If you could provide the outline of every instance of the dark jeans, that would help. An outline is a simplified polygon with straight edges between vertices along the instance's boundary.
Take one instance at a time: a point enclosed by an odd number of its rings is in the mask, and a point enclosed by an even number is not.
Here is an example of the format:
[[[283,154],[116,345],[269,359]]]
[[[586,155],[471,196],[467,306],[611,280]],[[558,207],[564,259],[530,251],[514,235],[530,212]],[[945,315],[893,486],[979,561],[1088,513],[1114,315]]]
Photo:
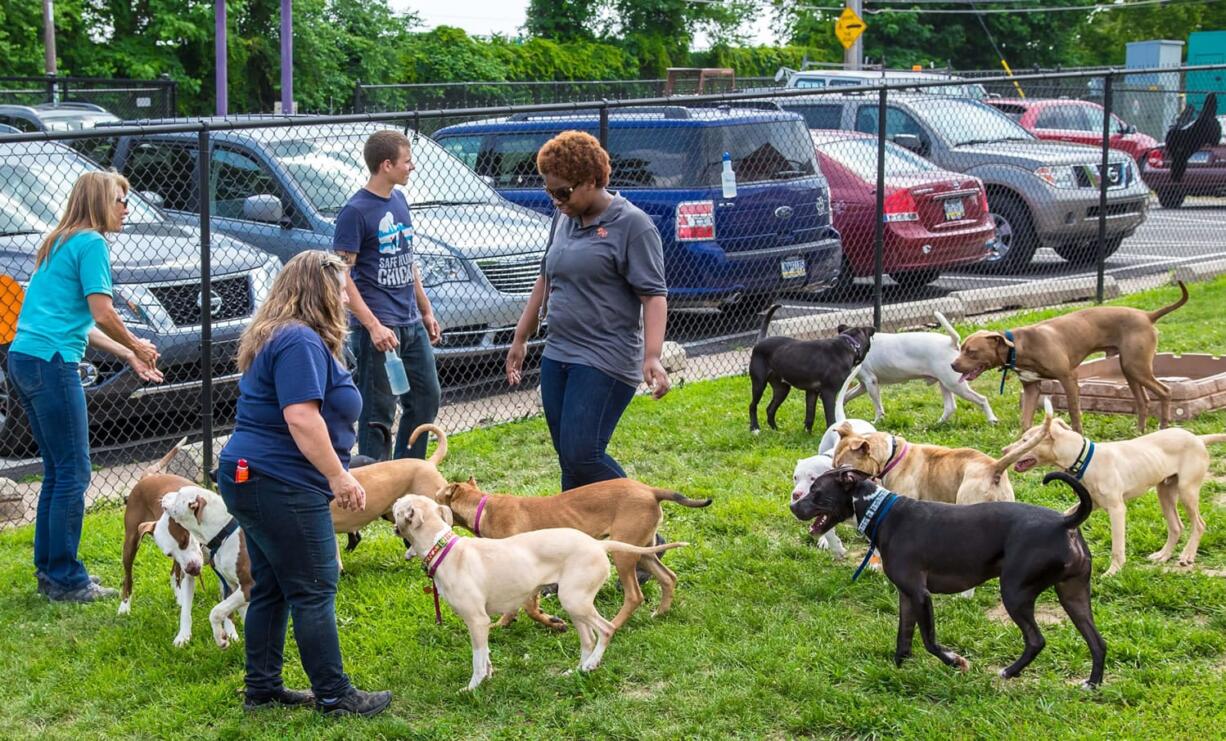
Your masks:
[[[264,697],[282,690],[282,665],[288,618],[292,615],[296,641],[303,666],[316,698],[339,698],[349,693],[351,684],[343,669],[335,613],[338,566],[328,498],[321,494],[251,472],[247,483],[235,484],[233,463],[223,463],[218,472],[218,486],[227,507],[243,529],[250,558],[253,584],[244,627],[246,650],[246,690],[248,697]]]
[[[34,543],[35,569],[46,577],[54,588],[71,591],[86,586],[90,576],[78,556],[85,502],[84,496],[91,474],[86,403],[77,364],[64,361],[58,353],[49,361],[17,352],[8,354],[8,371],[11,388],[25,412],[43,460],[43,480],[38,503]]]
[[[424,326],[419,322],[410,326],[388,327],[396,334],[411,389],[398,398],[402,413],[399,427],[395,434],[395,445],[392,455],[395,459],[410,457],[424,460],[429,436],[422,433],[410,450],[407,445],[408,437],[418,425],[434,422],[440,405],[440,388],[433,350]],[[375,349],[365,328],[358,326],[351,331],[351,347],[356,358],[355,382],[363,400],[357,435],[359,454],[382,460],[387,457],[386,441],[381,430],[371,424],[381,425],[384,430],[391,431],[397,398],[392,394],[385,367],[385,354]]]
[[[622,414],[633,397],[635,388],[592,367],[543,358],[540,367],[540,385],[545,416],[562,471],[561,486],[565,490],[600,481],[626,477],[623,469],[605,450]]]

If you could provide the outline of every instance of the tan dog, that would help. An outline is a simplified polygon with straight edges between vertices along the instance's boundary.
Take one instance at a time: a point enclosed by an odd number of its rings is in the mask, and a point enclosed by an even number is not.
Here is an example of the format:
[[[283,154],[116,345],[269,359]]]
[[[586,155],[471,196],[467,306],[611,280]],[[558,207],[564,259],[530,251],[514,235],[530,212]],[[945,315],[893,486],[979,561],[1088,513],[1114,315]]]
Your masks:
[[[851,466],[880,480],[882,486],[898,494],[915,499],[960,504],[967,504],[990,501],[1014,501],[1014,493],[1007,475],[1008,467],[1025,455],[1024,449],[998,460],[971,448],[950,449],[941,446],[910,443],[904,438],[883,431],[857,435],[849,424],[843,423],[835,428],[841,437],[834,451],[834,466]]]
[[[1160,399],[1160,425],[1166,428],[1170,422],[1170,389],[1155,377],[1152,368],[1158,337],[1153,323],[1188,302],[1188,290],[1180,281],[1181,298],[1169,306],[1150,312],[1124,307],[1097,307],[1080,310],[1011,331],[1012,339],[1002,332],[978,331],[966,338],[952,367],[966,381],[973,380],[990,368],[1014,369],[1022,382],[1021,425],[1024,430],[1032,425],[1040,394],[1040,381],[1044,378],[1057,380],[1066,392],[1073,429],[1080,432],[1082,428],[1077,368],[1090,354],[1101,351],[1119,355],[1121,370],[1135,399],[1138,431],[1144,432],[1148,414],[1147,389]]]
[[[1180,428],[1170,428],[1125,441],[1093,443],[1052,414],[1049,407],[1045,423],[1029,430],[1016,442],[1004,449],[1007,456],[1014,448],[1027,451],[1014,468],[1020,472],[1041,465],[1062,467],[1079,478],[1088,490],[1096,508],[1106,509],[1110,519],[1112,539],[1112,561],[1104,576],[1115,575],[1126,561],[1125,503],[1155,487],[1167,525],[1167,541],[1161,549],[1147,556],[1151,561],[1164,562],[1171,559],[1183,529],[1176,506],[1180,502],[1189,518],[1191,529],[1187,543],[1179,558],[1179,565],[1188,566],[1194,563],[1205,524],[1199,513],[1200,488],[1208,472],[1210,458],[1205,444],[1226,443],[1226,434],[1196,435]]]
[[[375,520],[381,518],[390,520],[392,507],[396,500],[408,493],[431,497],[448,483],[436,467],[446,458],[448,450],[446,434],[440,427],[432,424],[424,424],[415,428],[409,439],[410,446],[422,432],[431,432],[437,437],[437,446],[432,456],[425,460],[406,458],[375,463],[350,470],[366,492],[366,506],[361,510],[342,509],[334,498],[330,506],[335,533],[352,535]],[[342,567],[339,541],[337,547],[338,565]],[[349,550],[356,546],[357,538],[351,538]]]
[[[536,598],[540,585],[558,583],[558,598],[575,623],[581,646],[580,671],[591,671],[598,666],[615,627],[594,608],[594,598],[609,576],[608,553],[642,555],[652,554],[687,545],[681,542],[646,548],[611,540],[598,541],[573,528],[558,528],[530,531],[502,539],[458,538],[451,531],[451,511],[430,498],[408,495],[394,505],[394,517],[397,534],[409,540],[414,550],[420,554],[439,594],[465,622],[470,632],[473,656],[473,673],[466,689],[472,690],[493,672],[487,644],[491,613],[510,613]]]
[[[653,544],[663,516],[660,501],[671,501],[692,508],[707,507],[711,499],[694,500],[672,491],[655,488],[631,479],[622,478],[590,484],[547,497],[522,497],[481,492],[472,478],[466,483],[453,483],[436,492],[435,501],[450,508],[457,524],[481,537],[500,538],[540,529],[566,527],[577,529],[596,539],[608,539],[644,546]],[[622,551],[612,556],[624,594],[623,604],[612,624],[618,630],[641,605],[644,599],[634,568],[640,564],[656,578],[661,587],[661,602],[654,615],[663,615],[670,609],[677,581],[677,576],[654,555],[641,556]],[[526,608],[533,619],[554,629],[565,629],[565,624],[541,612],[534,601]],[[504,626],[514,620],[517,610],[503,614],[498,626]]]

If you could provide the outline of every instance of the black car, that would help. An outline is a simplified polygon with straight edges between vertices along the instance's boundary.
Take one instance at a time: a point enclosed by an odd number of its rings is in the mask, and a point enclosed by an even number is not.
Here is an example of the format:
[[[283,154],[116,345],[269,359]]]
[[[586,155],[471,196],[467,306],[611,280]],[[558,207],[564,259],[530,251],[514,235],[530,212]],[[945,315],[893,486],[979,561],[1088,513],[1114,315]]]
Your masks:
[[[279,260],[231,238],[215,235],[211,241],[211,292],[206,298],[201,289],[200,230],[171,220],[160,210],[134,192],[129,195],[129,213],[123,232],[109,237],[116,310],[135,335],[152,340],[160,350],[164,384],[145,384],[113,356],[88,349],[80,367],[90,414],[92,445],[102,445],[131,437],[155,438],[200,430],[201,346],[202,311],[207,310],[212,318],[214,396],[223,415],[218,419],[223,425],[237,395],[236,351],[238,338],[257,305],[262,302],[280,265]],[[45,234],[56,224],[76,178],[98,166],[67,146],[41,143],[0,143],[0,272],[25,287],[33,271],[35,253]],[[0,452],[18,456],[34,454],[26,419],[6,383],[7,346],[0,346]]]

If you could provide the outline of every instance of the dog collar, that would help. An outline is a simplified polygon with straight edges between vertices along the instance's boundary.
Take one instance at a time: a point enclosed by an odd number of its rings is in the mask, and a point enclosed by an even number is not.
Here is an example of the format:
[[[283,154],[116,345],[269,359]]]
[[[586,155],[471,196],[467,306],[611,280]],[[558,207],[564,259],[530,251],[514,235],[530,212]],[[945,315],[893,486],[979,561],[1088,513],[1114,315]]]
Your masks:
[[[474,535],[480,538],[480,520],[488,499],[488,495],[483,495],[478,503],[474,517],[473,526]]]
[[[884,488],[879,486],[875,495],[864,516],[857,524],[857,529],[869,538],[869,546],[863,560],[852,576],[852,582],[857,580],[869,562],[876,549],[876,537],[880,527],[898,499],[898,495]]]
[[[439,567],[459,538],[452,533],[446,528],[436,539],[434,544],[423,559],[423,567],[432,584],[424,589],[433,594],[436,623],[441,625],[442,621],[438,590],[434,580],[434,575]]]
[[[209,556],[209,562],[221,585],[223,600],[231,594],[232,589],[216,565],[216,554],[225,541],[238,530],[239,526],[237,519],[232,516],[226,524],[206,545]]]
[[[1094,455],[1095,448],[1095,444],[1087,438],[1083,437],[1083,446],[1077,458],[1067,470],[1072,475],[1078,480],[1082,480]]]
[[[896,445],[896,439],[894,435],[890,435],[890,441],[891,449],[890,456],[877,478],[881,480],[895,467],[909,451],[909,444],[905,439],[901,450],[897,450]]]
[[[1005,386],[1005,382],[1009,369],[1017,373],[1016,362],[1016,349],[1014,345],[1014,338],[1011,330],[1005,330],[1003,334],[1010,345],[1007,352],[1006,364],[1002,369],[1000,388],[999,393],[1003,395]]]
[[[839,338],[847,342],[858,358],[861,351],[861,345],[853,338],[849,335],[845,334],[839,334]]]

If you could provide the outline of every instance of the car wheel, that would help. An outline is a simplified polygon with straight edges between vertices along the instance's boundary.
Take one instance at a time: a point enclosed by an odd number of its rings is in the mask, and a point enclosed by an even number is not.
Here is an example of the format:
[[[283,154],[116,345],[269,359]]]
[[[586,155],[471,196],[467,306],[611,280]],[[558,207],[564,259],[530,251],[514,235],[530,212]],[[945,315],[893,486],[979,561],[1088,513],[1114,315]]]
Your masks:
[[[893,273],[888,274],[896,283],[906,288],[919,288],[930,284],[939,278],[941,271],[938,269],[929,269],[925,270],[921,270]]]
[[[1087,243],[1085,242],[1063,245],[1055,248],[1055,252],[1062,258],[1071,264],[1077,266],[1083,266],[1095,264],[1098,258],[1097,239]],[[1102,256],[1104,260],[1113,255],[1121,247],[1124,237],[1118,236],[1106,239]]]
[[[989,195],[989,208],[996,227],[996,233],[992,245],[992,252],[981,264],[986,271],[999,273],[1016,271],[1029,265],[1038,247],[1038,239],[1034,229],[1032,217],[1027,206],[1015,197],[1003,194]]]
[[[1176,189],[1161,189],[1157,191],[1157,197],[1160,204],[1163,208],[1176,209],[1180,207],[1185,199],[1186,195],[1183,191]]]

